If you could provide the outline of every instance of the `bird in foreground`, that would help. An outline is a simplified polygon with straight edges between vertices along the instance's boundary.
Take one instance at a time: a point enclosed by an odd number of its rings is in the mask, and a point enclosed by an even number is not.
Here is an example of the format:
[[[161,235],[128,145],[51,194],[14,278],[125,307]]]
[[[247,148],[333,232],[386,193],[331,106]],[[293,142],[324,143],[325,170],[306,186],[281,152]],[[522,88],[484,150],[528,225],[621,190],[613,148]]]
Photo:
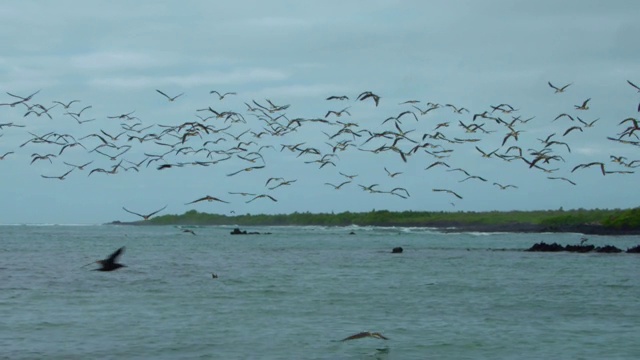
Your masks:
[[[345,341],[359,339],[368,337],[385,340],[389,340],[390,339],[378,332],[374,332],[364,331],[366,332],[361,332],[347,337],[339,341]]]
[[[633,83],[631,81],[627,80],[628,84],[629,84],[637,90],[638,90],[639,94],[640,92],[640,87],[639,87]]]
[[[96,263],[101,265],[103,267],[93,270],[96,271],[111,271],[116,270],[122,267],[126,267],[127,266],[116,262],[118,258],[124,251],[126,247],[121,247],[110,255],[110,256],[105,259],[96,261],[84,266],[90,265]]]
[[[555,91],[555,93],[560,93],[564,92],[565,89],[571,85],[573,84],[571,83],[570,83],[566,85],[559,88],[553,85],[549,82],[548,81],[548,85],[554,89]]]
[[[171,97],[163,92],[159,90],[156,89],[157,92],[164,96],[171,102],[172,102],[178,98],[179,97],[183,95],[185,93],[181,93],[173,97]]]
[[[134,212],[129,210],[124,207],[122,208],[127,212],[136,215],[137,215],[143,218],[143,220],[148,220],[154,215],[163,210],[168,206],[166,204],[164,207],[149,214],[145,215]]]

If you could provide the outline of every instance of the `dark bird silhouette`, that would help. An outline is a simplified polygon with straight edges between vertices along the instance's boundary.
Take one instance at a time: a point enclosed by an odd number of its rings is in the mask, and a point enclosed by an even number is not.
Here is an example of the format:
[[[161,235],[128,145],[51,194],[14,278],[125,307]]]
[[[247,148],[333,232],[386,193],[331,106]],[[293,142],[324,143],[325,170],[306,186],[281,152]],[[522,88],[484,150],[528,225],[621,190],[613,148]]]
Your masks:
[[[95,269],[93,271],[111,271],[116,270],[122,267],[126,267],[127,266],[116,262],[118,258],[124,251],[126,247],[121,247],[109,256],[108,258],[94,262],[101,265],[101,268]],[[84,266],[86,266],[94,263],[91,263]]]
[[[576,185],[576,183],[572,181],[571,180],[564,177],[548,177],[548,179],[555,180],[562,180],[568,182],[573,185]]]
[[[229,202],[222,200],[218,198],[207,195],[203,197],[190,202],[185,204],[186,205],[187,205],[203,201],[207,201],[209,202],[216,201],[229,204]]]
[[[548,81],[548,85],[554,89],[555,91],[555,93],[561,93],[565,91],[565,89],[571,85],[573,84],[571,83],[570,83],[559,88],[553,85],[549,82]]]
[[[640,93],[640,87],[637,86],[628,80],[626,81]]]
[[[345,95],[341,96],[337,96],[333,95],[335,96],[330,96],[325,99],[328,100],[347,100],[349,99],[348,96]]]
[[[259,198],[268,198],[273,201],[275,202],[279,201],[278,200],[269,195],[265,194],[261,194],[256,196],[250,200],[245,202],[248,203],[249,203]]]
[[[588,110],[589,108],[587,104],[592,99],[590,98],[589,98],[583,102],[582,105],[574,105],[575,109],[578,110]]]
[[[214,90],[209,92],[211,93],[209,94],[217,94],[219,98],[219,100],[223,100],[227,95],[236,95],[236,93],[234,92],[227,92],[223,94],[220,94],[218,91]]]
[[[172,102],[178,98],[179,97],[183,95],[185,93],[181,93],[173,97],[171,97],[163,92],[159,90],[156,89],[157,92],[164,96],[171,102]]]
[[[57,176],[50,176],[42,175],[40,176],[44,178],[48,178],[55,179],[64,180],[66,176],[67,175],[72,172],[75,168],[72,168],[72,169],[61,175]]]
[[[432,189],[432,191],[437,192],[446,192],[451,194],[455,196],[460,199],[464,199],[462,197],[453,191],[452,190],[444,189]]]
[[[193,235],[197,235],[196,234],[193,230],[189,229],[186,229],[182,230],[182,232],[187,233],[189,233]]]
[[[136,215],[137,215],[143,218],[143,220],[148,220],[154,215],[163,210],[168,206],[166,204],[164,207],[151,213],[147,215],[140,214],[129,210],[124,207],[122,208],[127,212]]]
[[[374,332],[364,331],[366,332],[361,332],[347,337],[339,341],[345,341],[358,339],[370,337],[373,338],[385,340],[389,340],[390,339],[378,332]]]
[[[378,106],[380,98],[381,97],[369,91],[366,91],[362,93],[357,97],[357,100],[363,101],[369,98],[371,98],[374,100],[376,108]]]

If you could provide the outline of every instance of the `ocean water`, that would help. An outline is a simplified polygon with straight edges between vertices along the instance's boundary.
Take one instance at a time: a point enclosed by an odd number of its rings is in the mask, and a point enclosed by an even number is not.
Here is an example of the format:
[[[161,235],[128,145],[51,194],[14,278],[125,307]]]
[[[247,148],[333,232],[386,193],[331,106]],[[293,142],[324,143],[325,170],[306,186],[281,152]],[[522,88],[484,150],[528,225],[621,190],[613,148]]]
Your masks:
[[[524,359],[640,359],[640,276],[640,255],[630,254],[531,253],[522,251],[539,241],[578,244],[580,234],[442,233],[428,229],[398,228],[250,227],[245,230],[272,233],[252,236],[230,236],[231,226],[193,228],[195,236],[171,226],[0,226],[0,359]],[[82,266],[107,256],[122,245],[127,249],[119,261],[128,267],[112,272],[89,271],[95,266]],[[640,244],[640,237],[590,236],[590,244],[611,244],[623,249]],[[363,330],[380,332],[390,340],[366,339],[339,342],[345,337]],[[392,247],[403,246],[404,254],[390,254]]]

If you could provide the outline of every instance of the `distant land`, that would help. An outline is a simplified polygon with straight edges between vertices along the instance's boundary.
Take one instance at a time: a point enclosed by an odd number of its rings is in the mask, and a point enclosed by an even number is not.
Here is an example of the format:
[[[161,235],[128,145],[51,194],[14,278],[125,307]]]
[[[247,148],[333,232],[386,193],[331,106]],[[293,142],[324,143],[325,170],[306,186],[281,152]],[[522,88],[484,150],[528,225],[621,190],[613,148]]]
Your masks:
[[[366,226],[428,227],[447,232],[473,231],[486,232],[524,232],[529,233],[552,232],[568,232],[604,235],[640,235],[640,208],[632,209],[593,209],[521,211],[455,212],[429,212],[409,211],[395,212],[384,210],[373,210],[369,212],[315,213],[308,212],[270,215],[264,214],[228,215],[204,213],[193,210],[188,211],[181,215],[163,215],[144,220],[129,222],[115,221],[108,223],[114,225],[171,225],[194,226],[220,225],[243,226],[347,226],[351,225]]]

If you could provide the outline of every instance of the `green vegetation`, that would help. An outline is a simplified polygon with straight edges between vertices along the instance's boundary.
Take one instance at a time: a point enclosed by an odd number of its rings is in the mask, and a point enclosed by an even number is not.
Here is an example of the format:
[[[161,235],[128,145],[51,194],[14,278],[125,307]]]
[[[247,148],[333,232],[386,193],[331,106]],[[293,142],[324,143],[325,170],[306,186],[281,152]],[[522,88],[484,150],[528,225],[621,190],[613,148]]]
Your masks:
[[[452,226],[489,226],[512,225],[534,225],[552,229],[561,227],[587,225],[622,230],[640,229],[640,208],[625,210],[618,209],[608,210],[601,209],[587,210],[583,209],[569,210],[523,211],[457,212],[424,212],[412,211],[394,212],[382,210],[358,213],[347,212],[337,213],[300,213],[268,215],[264,214],[227,216],[228,215],[202,213],[195,210],[188,211],[182,215],[164,215],[153,218],[143,223],[151,225],[230,225],[247,226],[270,225],[302,225],[345,226],[352,225],[437,227]],[[144,222],[136,222],[132,224],[140,224]]]

